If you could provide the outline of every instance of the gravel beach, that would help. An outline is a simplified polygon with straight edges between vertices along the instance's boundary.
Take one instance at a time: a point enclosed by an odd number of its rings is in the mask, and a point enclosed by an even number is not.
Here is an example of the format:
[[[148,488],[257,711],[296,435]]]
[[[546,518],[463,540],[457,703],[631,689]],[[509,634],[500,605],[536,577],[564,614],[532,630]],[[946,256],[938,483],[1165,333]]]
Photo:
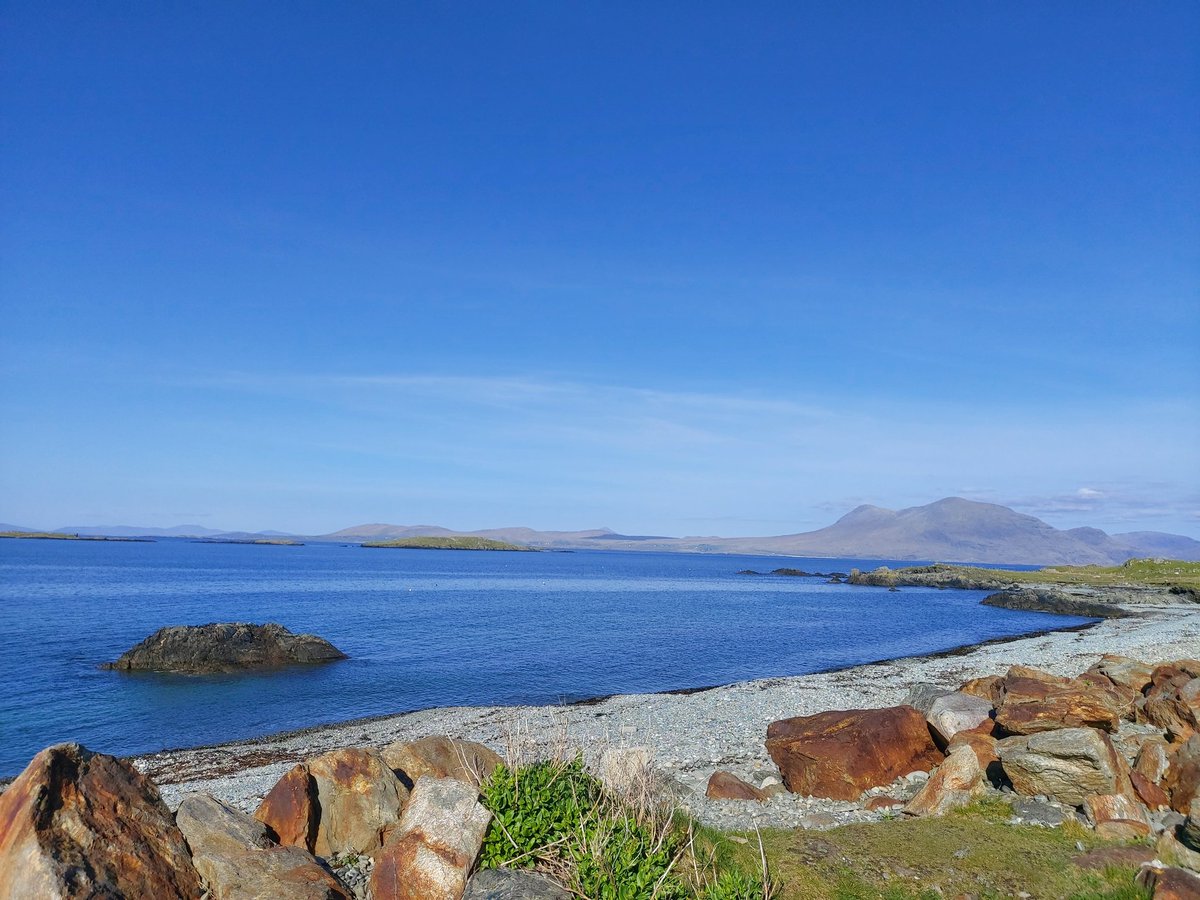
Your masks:
[[[343,746],[382,746],[438,733],[483,742],[503,755],[517,753],[526,758],[579,749],[593,762],[607,748],[644,747],[650,750],[655,768],[674,784],[680,803],[705,822],[723,828],[751,828],[755,825],[825,827],[880,817],[853,804],[781,794],[764,804],[707,800],[703,793],[711,772],[721,768],[758,783],[777,772],[763,748],[767,724],[776,719],[834,709],[883,707],[899,703],[911,685],[923,681],[954,687],[967,678],[998,674],[1017,663],[1071,676],[1086,669],[1106,652],[1154,661],[1200,656],[1200,606],[1167,603],[1138,605],[1136,615],[1074,630],[1051,632],[919,657],[902,658],[824,673],[751,681],[682,694],[623,695],[569,706],[440,708],[339,724],[211,747],[164,752],[135,758],[134,765],[155,779],[172,808],[187,791],[204,791],[250,812],[285,770],[306,757]],[[1047,627],[1052,629],[1058,618],[1047,615]]]

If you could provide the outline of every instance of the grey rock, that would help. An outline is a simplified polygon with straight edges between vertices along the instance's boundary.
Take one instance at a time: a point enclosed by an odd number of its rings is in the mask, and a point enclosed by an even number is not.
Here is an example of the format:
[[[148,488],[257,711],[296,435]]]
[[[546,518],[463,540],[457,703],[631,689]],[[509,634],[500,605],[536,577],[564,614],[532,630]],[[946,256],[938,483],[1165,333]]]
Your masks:
[[[956,692],[936,698],[926,714],[927,720],[935,735],[944,743],[948,743],[953,736],[959,732],[975,728],[989,720],[992,709],[991,701],[975,696]]]
[[[938,699],[954,692],[953,688],[942,685],[924,682],[919,682],[911,685],[901,704],[914,707],[927,716],[934,702]]]
[[[1068,728],[1002,739],[995,744],[1002,767],[1017,793],[1031,797],[1046,796],[1070,806],[1080,806],[1089,795],[1119,793],[1123,765],[1108,737],[1091,728]]]
[[[570,900],[571,894],[555,883],[540,876],[508,869],[487,869],[479,872],[472,877],[463,896],[463,900]]]
[[[1017,798],[1012,804],[1014,818],[1023,824],[1029,824],[1047,827],[1057,827],[1074,818],[1074,813],[1058,804],[1031,798]]]
[[[120,656],[116,662],[103,664],[102,668],[124,671],[151,671],[187,674],[204,674],[327,662],[348,658],[323,638],[310,634],[294,634],[279,624],[211,623],[197,626],[173,626],[160,629]]]

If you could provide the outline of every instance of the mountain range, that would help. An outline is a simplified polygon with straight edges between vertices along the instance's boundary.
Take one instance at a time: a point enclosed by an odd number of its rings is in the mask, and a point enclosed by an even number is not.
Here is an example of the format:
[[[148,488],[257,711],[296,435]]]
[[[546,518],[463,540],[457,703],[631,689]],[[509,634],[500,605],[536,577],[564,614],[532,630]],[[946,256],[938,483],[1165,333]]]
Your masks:
[[[1118,564],[1132,557],[1160,557],[1200,561],[1200,541],[1181,535],[1144,531],[1112,534],[1093,528],[1058,529],[1039,519],[999,505],[951,497],[922,506],[896,510],[867,505],[857,507],[831,525],[814,531],[767,537],[678,537],[620,534],[608,529],[573,531],[540,531],[522,526],[461,532],[434,525],[364,524],[317,536],[292,535],[281,532],[226,532],[200,526],[178,526],[166,529],[131,526],[65,527],[56,531],[86,535],[249,539],[267,537],[290,537],[302,540],[355,543],[363,541],[432,536],[477,536],[548,549],[614,549],[906,560],[936,560],[945,562],[1049,565]],[[3,526],[0,530],[25,530]]]

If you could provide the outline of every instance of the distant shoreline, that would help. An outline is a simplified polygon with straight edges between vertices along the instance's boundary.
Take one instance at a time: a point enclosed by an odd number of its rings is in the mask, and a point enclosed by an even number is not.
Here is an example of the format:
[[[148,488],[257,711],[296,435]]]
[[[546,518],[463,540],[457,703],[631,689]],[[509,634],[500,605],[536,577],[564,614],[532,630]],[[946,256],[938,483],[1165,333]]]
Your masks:
[[[152,543],[157,542],[154,538],[144,537],[122,537],[83,535],[62,533],[44,532],[0,532],[0,538],[9,539],[42,540],[92,541],[101,542],[141,542]]]

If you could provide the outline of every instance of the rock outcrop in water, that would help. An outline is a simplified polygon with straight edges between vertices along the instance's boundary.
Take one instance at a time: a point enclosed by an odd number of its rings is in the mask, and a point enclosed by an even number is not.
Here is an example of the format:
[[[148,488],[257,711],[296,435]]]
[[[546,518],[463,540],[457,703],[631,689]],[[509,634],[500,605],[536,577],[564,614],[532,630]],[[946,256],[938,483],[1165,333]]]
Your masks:
[[[346,655],[324,639],[312,634],[294,634],[279,624],[214,623],[198,626],[174,626],[162,628],[125,653],[115,662],[104,664],[103,668],[126,671],[150,671],[189,674],[204,674],[280,667],[288,665],[322,663],[345,659]]]

